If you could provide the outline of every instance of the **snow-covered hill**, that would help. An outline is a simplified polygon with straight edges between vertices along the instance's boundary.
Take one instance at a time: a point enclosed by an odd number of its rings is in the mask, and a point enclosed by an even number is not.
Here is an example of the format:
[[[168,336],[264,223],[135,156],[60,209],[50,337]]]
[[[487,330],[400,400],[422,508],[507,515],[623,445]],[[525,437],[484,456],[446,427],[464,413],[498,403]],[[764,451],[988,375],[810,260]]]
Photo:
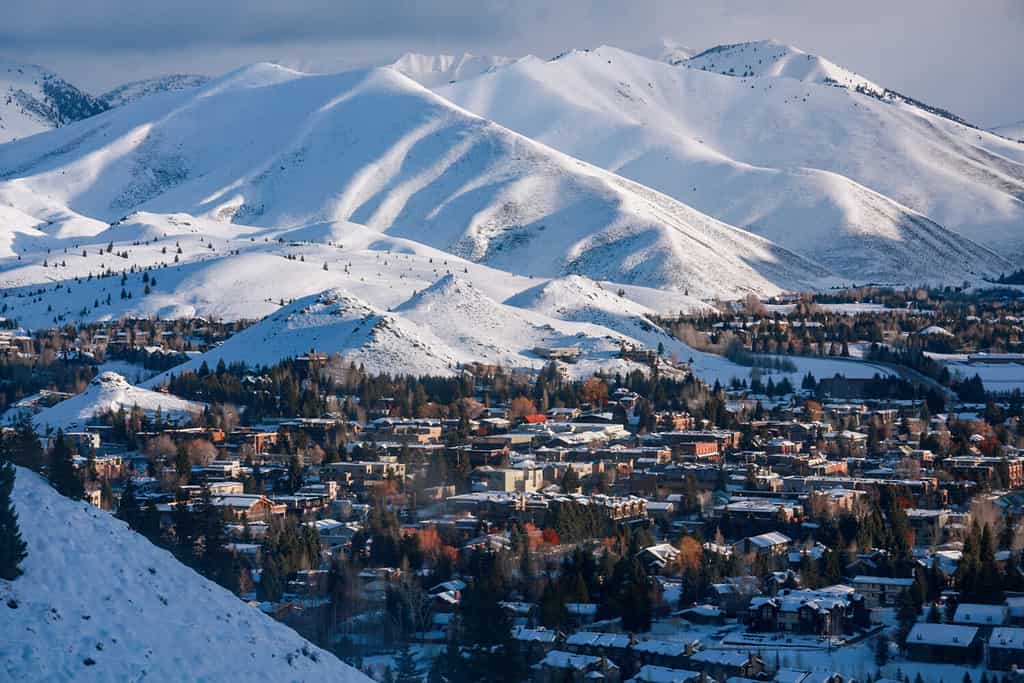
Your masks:
[[[677,66],[685,63],[695,55],[698,51],[670,38],[663,38],[654,45],[646,50],[638,50],[637,53],[647,57],[661,61],[674,66]]]
[[[105,104],[41,67],[0,59],[0,144],[22,138],[91,116],[104,110]]]
[[[956,273],[964,275],[1005,263],[979,245],[1010,256],[1024,253],[1020,228],[1024,221],[1024,145],[958,123],[897,100],[885,101],[848,89],[786,77],[792,69],[755,78],[728,77],[692,68],[677,68],[615,48],[603,47],[590,51],[576,51],[550,61],[527,58],[495,72],[437,89],[440,94],[468,109],[561,150],[663,192],[725,222],[754,232],[814,259],[849,279],[923,281]]]
[[[1024,120],[1015,123],[1002,126],[992,129],[993,132],[1004,137],[1022,142],[1024,142]]]
[[[22,566],[24,574],[13,582],[0,580],[0,632],[0,677],[13,681],[269,680],[284,681],[369,681],[365,676],[185,566],[109,514],[87,504],[63,498],[35,473],[18,467],[13,499],[29,554]]]
[[[99,96],[98,100],[109,108],[119,107],[141,98],[158,93],[195,88],[204,85],[211,80],[208,76],[193,74],[172,74],[152,78],[139,80],[123,84]]]
[[[574,347],[580,351],[580,361],[568,367],[572,375],[589,376],[601,368],[606,371],[627,370],[638,366],[617,358],[623,341],[636,344],[639,340],[603,326],[597,318],[549,316],[527,306],[516,306],[514,296],[507,305],[497,302],[468,280],[450,273],[390,310],[381,309],[339,287],[296,301],[225,342],[217,348],[147,382],[146,386],[159,387],[171,373],[178,374],[206,363],[242,361],[250,365],[267,365],[314,350],[337,354],[374,372],[416,375],[452,375],[459,372],[459,366],[475,362],[491,363],[519,369],[538,369],[548,362],[535,352],[535,347],[554,348]],[[639,307],[624,300],[623,310]],[[566,299],[566,304],[577,309],[580,305]]]
[[[687,67],[738,77],[761,77],[765,76],[791,78],[802,81],[833,85],[869,93],[879,96],[885,95],[885,88],[820,56],[809,54],[795,47],[772,40],[765,40],[718,46],[705,50],[685,61]]]
[[[94,417],[107,412],[122,409],[129,413],[136,406],[151,417],[159,412],[165,420],[172,422],[187,422],[204,409],[202,404],[184,400],[168,394],[148,390],[132,385],[122,376],[113,372],[104,372],[95,377],[84,392],[41,411],[32,418],[38,432],[47,433],[61,429],[68,430],[80,430]]]
[[[464,52],[461,56],[451,55],[427,55],[409,52],[403,55],[390,66],[415,81],[429,88],[477,76],[512,63],[516,60],[510,57],[478,55]]]
[[[671,198],[571,158],[461,110],[390,68],[311,77],[273,65],[256,65],[195,89],[144,99],[42,137],[0,147],[0,202],[113,222],[134,208],[163,213],[178,212],[255,226],[286,227],[324,221],[349,220],[511,272],[549,277],[578,272],[597,279],[684,291],[700,296],[731,296],[832,283],[827,270],[765,240],[715,220]]]

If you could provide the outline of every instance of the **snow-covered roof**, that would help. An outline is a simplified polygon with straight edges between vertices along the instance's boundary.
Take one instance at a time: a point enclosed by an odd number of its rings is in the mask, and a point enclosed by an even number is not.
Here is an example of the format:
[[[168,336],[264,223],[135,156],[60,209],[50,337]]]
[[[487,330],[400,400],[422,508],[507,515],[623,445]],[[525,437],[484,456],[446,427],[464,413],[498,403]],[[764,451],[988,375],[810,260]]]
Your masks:
[[[996,627],[992,632],[989,642],[989,647],[999,649],[1024,650],[1024,628],[1014,627]]]
[[[633,678],[629,679],[626,683],[689,683],[692,681],[700,680],[702,674],[698,672],[651,665],[644,665]]]
[[[978,633],[978,628],[971,626],[964,626],[948,624],[916,623],[910,632],[906,642],[911,645],[915,644],[948,647],[968,647],[973,643]]]
[[[985,626],[1001,625],[1006,621],[1008,609],[1005,605],[992,605],[984,604],[962,603],[956,609],[953,621],[958,624]]]

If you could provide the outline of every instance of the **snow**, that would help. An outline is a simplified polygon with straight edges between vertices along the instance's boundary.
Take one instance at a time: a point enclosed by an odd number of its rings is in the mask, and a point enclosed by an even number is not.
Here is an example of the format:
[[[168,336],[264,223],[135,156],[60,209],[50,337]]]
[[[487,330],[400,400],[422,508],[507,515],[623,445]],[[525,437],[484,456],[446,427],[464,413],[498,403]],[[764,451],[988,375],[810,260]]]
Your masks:
[[[932,645],[946,647],[966,647],[974,640],[978,632],[976,627],[946,624],[916,623],[912,628],[907,639],[907,643]]]
[[[272,65],[255,65],[196,88],[144,99],[43,136],[0,147],[0,185],[0,200],[32,215],[60,211],[112,223],[133,210],[180,214],[256,227],[296,228],[315,223],[351,221],[395,237],[411,239],[480,263],[527,276],[556,277],[576,272],[597,279],[691,293],[695,296],[740,296],[750,291],[769,294],[788,288],[822,286],[835,282],[825,269],[770,242],[713,219],[680,202],[562,154],[474,116],[436,96],[391,68],[321,76],[303,74]]]
[[[449,55],[427,55],[409,52],[405,54],[393,63],[390,67],[429,88],[477,76],[508,65],[514,62],[514,58],[498,56],[482,56],[464,52],[461,56]]]
[[[0,632],[0,669],[7,680],[88,681],[146,680],[312,680],[363,681],[367,678],[219,586],[197,574],[107,513],[85,503],[62,498],[37,474],[18,467],[13,497],[28,555],[22,566],[24,574],[13,582],[0,580]]]
[[[852,281],[939,281],[949,275],[989,269],[1002,260],[984,247],[1010,254],[1022,253],[1018,227],[1024,222],[1024,208],[1016,198],[1024,187],[1024,145],[954,122],[899,101],[884,101],[844,88],[767,71],[759,78],[734,78],[694,68],[678,68],[609,46],[573,52],[553,61],[526,59],[486,75],[437,88],[439,93],[463,107],[556,148],[658,190],[724,222],[752,231],[813,259]],[[801,57],[790,64],[821,63]]]
[[[991,130],[992,132],[1012,140],[1024,141],[1024,119],[1015,123],[997,127]]]
[[[49,433],[58,429],[68,430],[80,430],[96,416],[112,410],[123,409],[130,412],[136,405],[151,417],[159,411],[166,420],[183,422],[204,409],[202,404],[181,399],[174,396],[141,388],[131,384],[121,375],[108,371],[98,375],[92,380],[84,392],[41,411],[33,419],[37,431]]]
[[[99,100],[110,108],[119,107],[144,97],[159,93],[194,88],[207,84],[211,80],[208,76],[193,74],[171,74],[169,75],[134,81],[121,85],[99,96]]]
[[[819,56],[806,53],[798,48],[772,40],[764,40],[728,45],[721,45],[706,50],[686,61],[685,66],[735,77],[763,77],[788,78],[806,82],[834,85],[855,90],[859,88],[877,95],[883,95],[886,89]]]
[[[390,310],[384,310],[340,287],[296,301],[210,351],[149,381],[146,386],[158,386],[172,373],[176,375],[205,363],[244,361],[251,366],[273,364],[284,358],[299,356],[311,350],[340,354],[348,361],[365,366],[370,372],[418,375],[452,375],[459,372],[458,366],[478,361],[522,369],[540,369],[547,361],[533,350],[537,347],[552,348],[575,347],[581,351],[579,362],[565,366],[571,375],[589,376],[599,369],[625,371],[640,366],[617,358],[621,341],[637,341],[589,323],[567,322],[496,301],[468,281],[449,273]]]
[[[38,66],[13,62],[0,58],[0,144],[30,136],[101,111],[104,105],[48,71]]]

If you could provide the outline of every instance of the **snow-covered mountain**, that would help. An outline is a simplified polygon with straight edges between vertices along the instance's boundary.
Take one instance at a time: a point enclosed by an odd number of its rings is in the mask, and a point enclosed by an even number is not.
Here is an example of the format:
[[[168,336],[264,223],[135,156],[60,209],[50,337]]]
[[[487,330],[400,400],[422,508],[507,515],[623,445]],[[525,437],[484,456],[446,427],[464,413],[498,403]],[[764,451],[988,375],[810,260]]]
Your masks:
[[[637,53],[661,61],[674,66],[683,64],[699,52],[672,39],[666,38],[662,38],[655,46],[646,50],[641,50]]]
[[[245,68],[201,88],[144,99],[42,137],[0,146],[0,202],[33,207],[31,214],[58,212],[111,222],[138,208],[160,213],[178,212],[255,226],[280,227],[349,220],[511,272],[550,277],[576,272],[598,279],[685,291],[701,296],[730,296],[831,283],[829,271],[765,240],[711,218],[678,201],[584,163],[461,110],[390,68],[323,76],[306,75],[271,64]]]
[[[12,582],[0,580],[0,623],[4,636],[0,649],[0,670],[7,680],[34,681],[214,680],[365,681],[369,679],[214,583],[179,563],[169,552],[156,547],[107,512],[60,496],[47,482],[29,470],[18,468],[12,497],[28,549],[22,576]]]
[[[639,366],[618,358],[622,341],[637,345],[638,336],[618,333],[610,326],[603,326],[599,316],[548,316],[538,307],[517,304],[518,297],[511,297],[506,304],[497,302],[466,278],[449,273],[392,309],[386,311],[340,288],[303,298],[273,314],[205,354],[148,381],[145,386],[159,387],[171,373],[178,374],[206,363],[243,361],[251,365],[270,365],[288,357],[298,356],[313,350],[339,354],[373,372],[416,375],[455,375],[461,366],[475,362],[498,364],[515,369],[539,369],[547,361],[535,352],[535,348],[578,348],[580,360],[569,367],[572,374],[586,377],[601,369],[607,371],[628,370]],[[623,297],[617,307],[627,318],[632,310],[647,310]],[[563,299],[566,306],[579,309],[584,305],[573,300],[575,293]],[[649,323],[646,334],[659,335],[668,342],[668,334],[654,331]]]
[[[94,378],[84,392],[41,411],[32,418],[39,433],[49,433],[58,429],[71,430],[80,430],[95,417],[109,411],[122,409],[128,412],[137,407],[150,417],[160,413],[163,419],[172,422],[187,422],[205,408],[202,404],[184,400],[168,394],[148,390],[132,385],[122,376],[113,372],[104,372]]]
[[[795,47],[772,40],[758,41],[716,46],[694,55],[683,63],[688,67],[735,77],[781,77],[816,83],[834,85],[880,96],[885,94],[885,88],[820,56],[809,54]]]
[[[103,102],[83,92],[51,72],[37,66],[0,59],[0,144],[33,135],[68,123],[86,118],[104,110],[106,106]]]
[[[995,133],[1012,140],[1024,142],[1024,120],[1015,123],[997,127],[991,130]]]
[[[141,98],[158,93],[195,88],[206,84],[211,80],[209,76],[193,74],[172,74],[152,78],[139,80],[123,84],[99,96],[99,100],[108,108],[119,107]]]
[[[540,141],[664,193],[722,221],[752,231],[817,261],[850,280],[921,281],[988,270],[1005,262],[980,245],[1010,256],[1024,253],[1020,228],[1024,221],[1024,145],[955,122],[899,100],[883,100],[845,88],[793,78],[795,66],[751,78],[730,77],[693,68],[678,68],[608,46],[589,51],[575,51],[550,61],[528,58],[494,72],[436,89],[451,101]],[[801,64],[789,51],[790,58],[772,63]],[[818,61],[818,66],[803,75],[822,75]]]
[[[497,56],[475,55],[467,52],[460,56],[443,54],[439,55],[428,55],[410,52],[403,55],[391,65],[391,67],[426,87],[434,87],[476,76],[508,65],[514,62],[516,58]]]

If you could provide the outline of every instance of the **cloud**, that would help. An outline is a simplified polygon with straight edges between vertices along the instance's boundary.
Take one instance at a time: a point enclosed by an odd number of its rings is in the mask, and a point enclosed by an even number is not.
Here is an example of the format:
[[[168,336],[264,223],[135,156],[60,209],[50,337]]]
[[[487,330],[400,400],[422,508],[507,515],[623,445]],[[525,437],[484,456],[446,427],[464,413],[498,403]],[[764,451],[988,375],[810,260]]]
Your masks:
[[[327,0],[3,0],[0,47],[9,57],[42,63],[96,90],[124,80],[174,71],[196,71],[215,74],[251,61],[270,60],[319,70],[382,61],[408,50],[551,56],[569,48],[612,44],[628,49],[646,49],[665,37],[698,49],[725,42],[775,38],[829,58],[883,84],[988,125],[1024,118],[1024,71],[1020,67],[1019,44],[1024,31],[1024,1],[988,0],[972,4],[956,0],[865,0],[854,4],[816,0],[642,0],[638,3],[607,0],[430,0],[331,1]]]

